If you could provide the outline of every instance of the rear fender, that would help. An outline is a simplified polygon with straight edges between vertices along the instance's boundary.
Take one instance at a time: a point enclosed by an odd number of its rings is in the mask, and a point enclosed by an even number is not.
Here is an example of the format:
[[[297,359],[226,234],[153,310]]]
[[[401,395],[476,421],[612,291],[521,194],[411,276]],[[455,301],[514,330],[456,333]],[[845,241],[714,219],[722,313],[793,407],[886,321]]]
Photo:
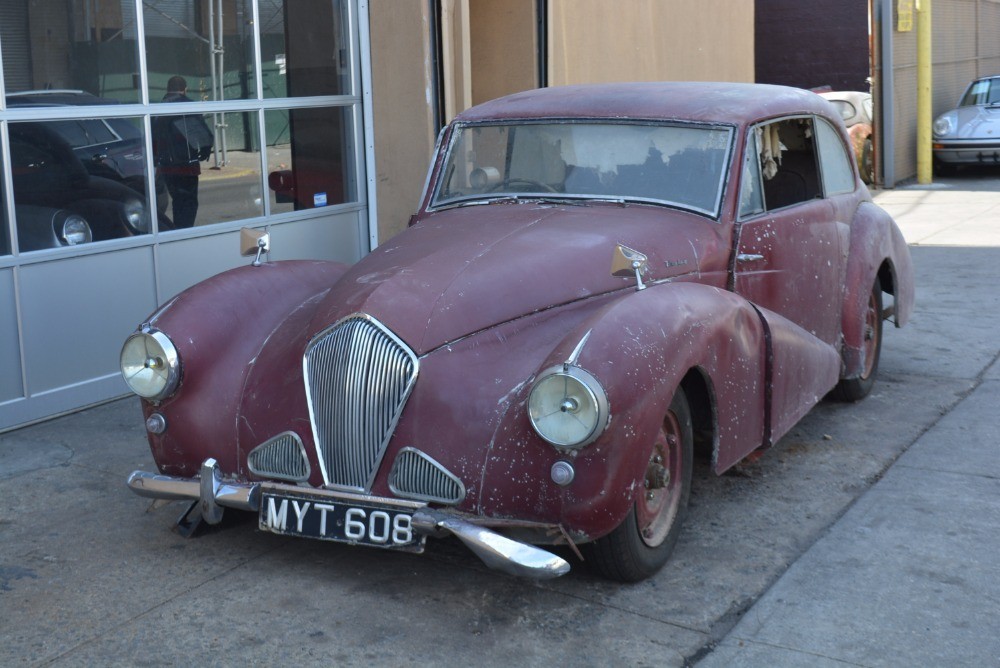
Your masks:
[[[852,224],[848,265],[846,274],[842,323],[843,344],[842,351],[843,368],[841,374],[845,378],[854,378],[862,373],[864,366],[863,352],[865,312],[872,287],[877,276],[881,278],[882,289],[894,296],[894,321],[897,328],[907,323],[912,312],[914,300],[914,284],[912,264],[908,247],[897,225],[885,211],[871,202],[864,202],[859,206]]]

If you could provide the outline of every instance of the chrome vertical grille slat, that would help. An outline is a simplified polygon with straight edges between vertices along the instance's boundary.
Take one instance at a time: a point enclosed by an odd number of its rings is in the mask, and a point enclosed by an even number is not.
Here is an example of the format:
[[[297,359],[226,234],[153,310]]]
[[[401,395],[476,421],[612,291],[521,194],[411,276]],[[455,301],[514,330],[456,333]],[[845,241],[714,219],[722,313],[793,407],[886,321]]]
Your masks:
[[[327,485],[368,492],[387,445],[417,376],[418,360],[413,352],[377,320],[365,315],[354,315],[341,321],[318,335],[307,348],[303,364],[311,420],[324,481]]]
[[[464,485],[459,478],[426,454],[414,448],[402,448],[398,454],[389,477],[389,486],[392,492],[398,496],[420,500],[431,501],[447,504],[456,504],[464,499],[466,492]]]

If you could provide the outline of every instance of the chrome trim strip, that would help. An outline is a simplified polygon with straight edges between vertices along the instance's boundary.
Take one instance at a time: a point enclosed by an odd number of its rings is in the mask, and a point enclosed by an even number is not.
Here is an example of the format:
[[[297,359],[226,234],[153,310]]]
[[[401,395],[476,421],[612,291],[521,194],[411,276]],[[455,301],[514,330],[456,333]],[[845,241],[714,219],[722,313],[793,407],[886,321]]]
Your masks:
[[[446,504],[457,504],[465,498],[466,489],[462,481],[441,464],[425,453],[413,447],[405,447],[399,451],[389,475],[388,484],[393,494],[402,497]],[[410,456],[417,458],[416,463],[409,462]],[[440,478],[436,480],[432,478],[433,473],[439,474]],[[455,492],[449,495],[449,487],[454,488]]]
[[[352,492],[369,492],[406,402],[416,382],[419,371],[419,359],[405,343],[380,322],[367,314],[357,313],[346,317],[316,335],[308,345],[303,357],[303,375],[313,437],[325,486]],[[352,320],[364,324],[367,328],[341,329],[351,326]],[[340,389],[341,396],[329,396],[330,391]],[[333,463],[339,464],[339,470],[331,470]],[[331,338],[343,333],[339,339]]]

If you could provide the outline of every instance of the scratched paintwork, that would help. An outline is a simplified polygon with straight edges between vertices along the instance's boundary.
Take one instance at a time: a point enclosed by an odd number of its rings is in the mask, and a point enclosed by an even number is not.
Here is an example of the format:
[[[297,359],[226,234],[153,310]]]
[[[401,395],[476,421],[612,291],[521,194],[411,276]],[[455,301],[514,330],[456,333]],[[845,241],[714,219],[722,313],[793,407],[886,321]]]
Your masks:
[[[715,471],[722,472],[750,453],[775,442],[843,377],[857,376],[863,367],[864,308],[876,274],[895,299],[895,324],[904,325],[913,306],[912,270],[904,241],[892,220],[874,204],[856,172],[854,193],[808,202],[740,223],[734,216],[746,129],[763,118],[815,115],[831,120],[847,147],[847,133],[828,105],[813,94],[788,88],[731,84],[617,84],[599,87],[568,87],[521,93],[462,112],[456,123],[538,118],[687,119],[736,127],[719,219],[649,204],[602,202],[568,205],[531,200],[435,211],[429,206],[451,130],[445,132],[419,209],[407,231],[387,241],[353,267],[321,262],[279,262],[229,271],[189,289],[150,319],[174,341],[183,363],[180,391],[157,406],[144,401],[144,413],[164,413],[170,428],[149,438],[155,461],[164,474],[194,476],[205,457],[217,458],[225,476],[253,480],[245,462],[249,451],[275,434],[290,430],[301,436],[312,463],[312,486],[321,484],[303,385],[302,356],[312,337],[345,316],[363,312],[380,320],[420,357],[420,375],[370,492],[391,497],[386,477],[396,454],[405,446],[425,451],[462,480],[468,493],[458,509],[487,518],[513,518],[560,525],[578,541],[603,536],[619,524],[641,492],[652,442],[674,393],[683,382],[704,405]],[[592,444],[576,453],[559,452],[536,436],[526,416],[527,395],[538,372],[568,359],[576,350],[578,364],[598,378],[608,393],[612,412],[607,430]],[[636,291],[634,277],[611,276],[609,268],[616,243],[648,255],[647,290]],[[577,478],[567,488],[553,484],[548,471],[558,459],[573,461]],[[769,263],[752,272],[738,269],[736,253],[761,253]]]

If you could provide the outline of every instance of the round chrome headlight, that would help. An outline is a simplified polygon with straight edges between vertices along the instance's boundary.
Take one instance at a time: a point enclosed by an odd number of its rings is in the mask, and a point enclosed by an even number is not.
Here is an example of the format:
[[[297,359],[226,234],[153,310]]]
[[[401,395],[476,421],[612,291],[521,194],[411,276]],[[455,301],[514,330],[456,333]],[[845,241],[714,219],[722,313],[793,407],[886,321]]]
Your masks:
[[[176,349],[166,334],[154,329],[134,333],[124,343],[120,357],[121,372],[130,389],[138,395],[149,400],[160,400],[169,396],[176,390],[180,377],[180,360]]]
[[[955,123],[952,118],[953,114],[951,113],[947,113],[937,118],[933,125],[933,135],[942,137],[951,134],[955,128]]]
[[[123,206],[123,210],[126,221],[130,227],[141,233],[146,233],[150,231],[149,218],[146,213],[145,207],[141,201],[136,199],[128,199]]]
[[[92,242],[92,232],[90,227],[86,220],[79,215],[71,214],[63,220],[60,232],[60,239],[67,245],[72,246]]]
[[[603,431],[607,425],[609,413],[609,405],[606,393],[594,376],[578,367],[567,365],[560,365],[542,373],[532,388],[528,400],[529,418],[534,429],[545,440],[555,446],[565,448],[582,448],[594,441]]]

